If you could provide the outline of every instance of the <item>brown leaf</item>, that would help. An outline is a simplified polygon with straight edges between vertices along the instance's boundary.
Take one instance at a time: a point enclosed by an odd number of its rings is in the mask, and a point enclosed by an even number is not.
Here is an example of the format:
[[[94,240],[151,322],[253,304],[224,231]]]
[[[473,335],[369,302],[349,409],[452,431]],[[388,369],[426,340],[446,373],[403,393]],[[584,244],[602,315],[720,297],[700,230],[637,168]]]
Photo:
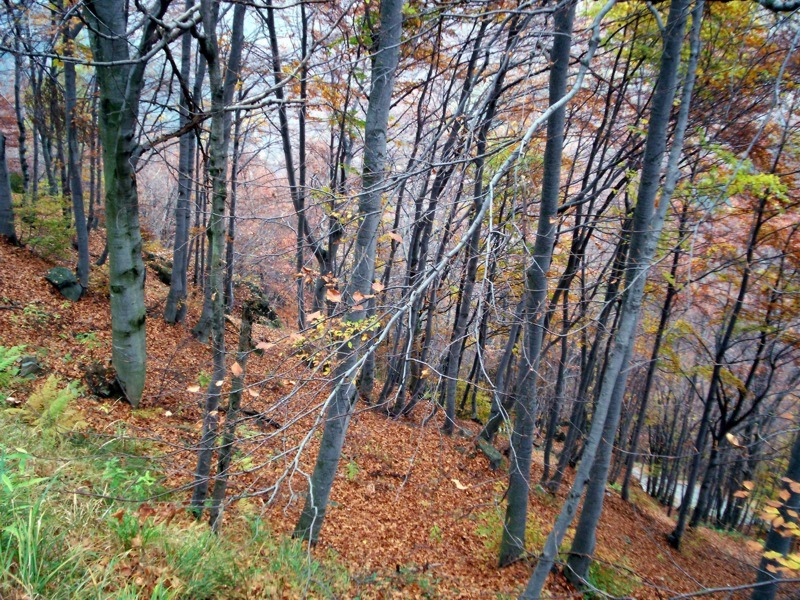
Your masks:
[[[378,293],[382,292],[385,288],[380,282],[374,282],[372,285],[372,290]]]
[[[342,298],[342,294],[338,290],[332,289],[328,289],[326,293],[326,298],[333,303],[337,303],[341,302]]]
[[[375,295],[374,294],[366,295],[362,294],[360,291],[356,291],[353,295],[353,299],[355,303],[360,303],[364,300],[370,299],[375,297]]]
[[[240,377],[243,373],[243,369],[239,364],[238,362],[234,362],[231,366],[230,369],[232,373],[235,377]]]

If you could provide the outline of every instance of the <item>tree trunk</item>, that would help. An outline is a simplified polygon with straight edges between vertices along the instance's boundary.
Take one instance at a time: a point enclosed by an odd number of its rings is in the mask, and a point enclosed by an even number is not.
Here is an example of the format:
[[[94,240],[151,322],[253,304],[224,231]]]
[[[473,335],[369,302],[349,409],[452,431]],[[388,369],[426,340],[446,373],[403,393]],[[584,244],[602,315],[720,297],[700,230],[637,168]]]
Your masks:
[[[181,136],[179,142],[178,175],[178,195],[175,212],[175,236],[173,250],[173,267],[170,288],[165,305],[164,318],[167,323],[181,323],[185,318],[188,281],[187,274],[188,266],[189,233],[191,213],[190,205],[195,141],[195,132],[189,131]],[[184,128],[190,119],[189,108],[189,99],[186,92],[188,87],[191,69],[192,47],[192,37],[187,32],[181,40],[181,61],[180,74],[182,81],[182,91],[179,103],[180,116],[179,126]],[[189,10],[194,6],[194,0],[186,0],[184,9]]]
[[[96,67],[100,96],[100,129],[102,138],[112,326],[112,362],[119,381],[130,403],[137,407],[144,389],[146,366],[144,281],[145,269],[141,254],[141,242],[134,158],[139,99],[144,79],[145,59],[130,65],[127,13],[121,10],[116,0],[85,0],[84,15],[90,27],[90,37],[94,58],[101,63],[119,63]],[[169,4],[169,0],[161,0],[152,20],[147,19],[138,49],[138,56],[145,55],[154,42],[157,22],[162,18]]]
[[[343,296],[348,307],[345,322],[356,324],[365,320],[365,307],[354,299],[356,293],[366,296],[371,295],[374,278],[377,232],[382,209],[381,202],[386,156],[388,123],[396,69],[399,61],[403,0],[382,0],[380,10],[380,28],[378,46],[372,65],[372,84],[366,118],[362,184],[359,206],[360,223],[355,244],[354,267]],[[360,330],[339,351],[339,365],[336,372],[337,383],[329,401],[322,439],[304,508],[295,530],[295,536],[315,542],[322,526],[355,398],[354,378],[361,347]]]
[[[212,202],[207,235],[209,247],[208,284],[203,315],[194,332],[201,337],[204,332],[202,327],[208,326],[211,334],[213,371],[206,395],[201,439],[199,443],[198,456],[191,504],[193,513],[199,518],[203,510],[208,490],[212,458],[218,431],[218,409],[220,398],[219,382],[225,378],[224,302],[223,297],[225,217],[225,206],[227,195],[228,150],[230,139],[230,114],[224,110],[238,81],[246,6],[238,3],[234,8],[233,25],[227,69],[223,80],[221,60],[217,37],[217,24],[219,5],[216,0],[201,0],[200,6],[203,21],[204,37],[199,39],[199,47],[207,62],[211,94],[211,128],[209,140],[209,173],[212,184]]]
[[[235,441],[235,434],[239,419],[242,393],[244,386],[247,359],[252,349],[251,336],[253,316],[253,306],[252,302],[247,302],[243,309],[239,337],[236,363],[241,367],[241,371],[233,374],[225,419],[225,424],[219,451],[218,462],[212,494],[212,504],[209,510],[211,530],[218,531],[221,525],[229,475],[229,470],[234,451]]]
[[[0,237],[4,238],[12,244],[18,244],[18,240],[15,229],[15,222],[11,190],[6,157],[6,139],[3,133],[0,131]]]
[[[773,525],[770,529],[764,549],[764,553],[759,566],[756,582],[758,586],[752,591],[751,600],[773,600],[776,596],[781,577],[780,572],[775,572],[780,566],[776,558],[767,558],[766,553],[776,553],[785,557],[791,549],[792,542],[795,537],[784,525],[778,526]],[[780,516],[785,524],[798,524],[797,514],[800,510],[800,467],[800,432],[795,437],[786,474],[781,487],[784,494],[788,494],[788,498],[778,510]]]
[[[590,479],[580,516],[571,547],[566,570],[567,578],[577,587],[582,587],[588,579],[589,570],[596,543],[596,531],[602,512],[606,491],[606,486],[612,454],[614,438],[619,422],[625,388],[626,377],[620,375],[616,382],[606,418],[602,438],[590,475]],[[624,364],[629,366],[633,347],[631,343]]]
[[[64,78],[65,124],[67,140],[67,156],[70,188],[78,247],[77,278],[84,291],[88,289],[88,284],[90,265],[88,227],[86,220],[83,193],[82,171],[78,145],[78,134],[76,121],[77,111],[76,71],[74,62],[67,59],[64,63]],[[64,25],[64,56],[72,56],[72,48],[77,32],[71,29],[68,21]]]
[[[672,0],[664,37],[664,48],[654,94],[636,207],[634,213],[629,258],[626,268],[626,286],[618,329],[611,354],[602,381],[590,432],[584,447],[583,456],[577,470],[575,480],[555,524],[546,541],[540,558],[522,597],[532,599],[539,598],[548,575],[555,562],[560,545],[569,526],[573,520],[590,474],[603,433],[606,418],[618,377],[626,377],[623,367],[637,327],[648,270],[654,256],[669,201],[668,197],[663,198],[656,211],[655,201],[660,185],[660,175],[666,144],[669,119],[678,79],[678,69],[689,0]]]
[[[560,190],[566,106],[563,105],[548,118],[540,210],[531,264],[526,273],[524,328],[524,341],[520,365],[520,397],[516,405],[514,427],[511,437],[511,459],[507,506],[499,555],[499,565],[504,566],[511,563],[524,553],[535,415],[538,409],[538,374],[544,334],[543,322],[547,297],[547,274],[550,268],[557,225],[557,212]],[[554,105],[566,95],[576,1],[570,0],[554,13],[554,40],[550,55],[549,104]]]

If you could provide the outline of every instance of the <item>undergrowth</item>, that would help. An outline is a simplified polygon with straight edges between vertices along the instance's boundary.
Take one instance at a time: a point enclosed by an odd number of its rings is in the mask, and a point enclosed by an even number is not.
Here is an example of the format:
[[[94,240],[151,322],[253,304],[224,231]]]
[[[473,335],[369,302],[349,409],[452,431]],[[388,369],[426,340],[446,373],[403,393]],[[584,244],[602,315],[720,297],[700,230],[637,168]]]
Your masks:
[[[253,511],[233,511],[222,535],[212,534],[205,522],[194,521],[182,507],[183,494],[174,498],[165,487],[165,477],[157,462],[147,456],[157,449],[122,436],[106,438],[57,426],[73,402],[77,390],[53,378],[39,388],[35,411],[32,407],[0,410],[0,598],[32,598],[94,600],[116,599],[187,600],[288,597],[346,597],[351,584],[348,572],[333,555],[313,559],[301,543],[273,533]]]
[[[608,596],[615,597],[630,597],[632,593],[641,586],[641,580],[630,572],[625,568],[619,568],[612,565],[594,560],[591,564],[589,569],[588,582],[590,587],[603,593],[591,592],[586,593],[586,598],[603,598]]]

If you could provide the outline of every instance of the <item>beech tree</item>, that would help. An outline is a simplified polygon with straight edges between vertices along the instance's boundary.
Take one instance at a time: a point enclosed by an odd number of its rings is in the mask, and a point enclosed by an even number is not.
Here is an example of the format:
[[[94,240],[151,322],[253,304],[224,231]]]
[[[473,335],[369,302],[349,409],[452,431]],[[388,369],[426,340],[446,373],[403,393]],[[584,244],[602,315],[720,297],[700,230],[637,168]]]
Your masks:
[[[145,67],[150,54],[157,42],[156,30],[171,1],[160,0],[151,18],[146,19],[139,43],[132,54],[128,34],[129,13],[112,0],[87,0],[83,10],[88,27],[96,67],[100,100],[100,130],[102,139],[112,323],[112,361],[124,393],[132,405],[138,405],[145,385],[146,363],[144,284],[144,271],[136,178],[134,168],[137,149],[136,130],[140,96],[144,82]]]

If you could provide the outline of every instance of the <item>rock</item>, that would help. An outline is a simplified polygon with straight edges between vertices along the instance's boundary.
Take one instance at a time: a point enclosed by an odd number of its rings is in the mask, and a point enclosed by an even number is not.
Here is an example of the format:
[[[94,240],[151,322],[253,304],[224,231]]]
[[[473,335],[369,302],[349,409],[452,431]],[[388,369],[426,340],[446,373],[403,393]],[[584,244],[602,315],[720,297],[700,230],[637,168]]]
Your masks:
[[[144,250],[143,253],[143,258],[146,264],[155,272],[157,277],[163,284],[168,286],[171,285],[172,271],[173,266],[172,261],[153,252]]]
[[[36,356],[31,355],[29,356],[25,356],[20,358],[19,376],[24,377],[31,375],[36,376],[42,373],[44,370]]]
[[[496,470],[502,466],[503,462],[503,456],[490,442],[486,441],[483,437],[479,436],[475,441],[476,446],[482,451],[489,461],[490,467],[492,470]]]
[[[70,269],[63,267],[54,267],[45,274],[45,279],[49,282],[65,297],[73,301],[78,301],[83,294],[83,289],[75,275]]]
[[[253,318],[253,323],[262,323],[270,325],[277,328],[281,326],[280,319],[272,307],[272,303],[269,292],[261,289],[258,285],[246,280],[244,281],[236,282],[236,288],[246,288],[249,293]]]

